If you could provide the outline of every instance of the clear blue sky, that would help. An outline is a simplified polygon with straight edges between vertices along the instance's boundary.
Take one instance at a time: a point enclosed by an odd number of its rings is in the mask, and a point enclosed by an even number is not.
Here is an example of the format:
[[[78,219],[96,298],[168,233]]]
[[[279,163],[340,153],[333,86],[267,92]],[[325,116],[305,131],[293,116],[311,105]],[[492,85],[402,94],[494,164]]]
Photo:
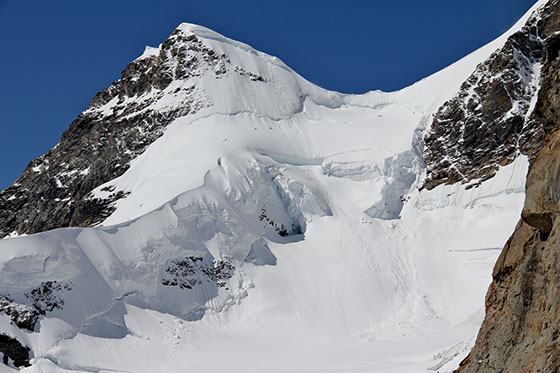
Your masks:
[[[0,75],[1,79],[0,100],[0,188],[5,188],[17,178],[30,160],[44,153],[57,143],[62,133],[76,116],[88,106],[94,94],[117,80],[125,66],[143,52],[145,45],[158,46],[181,21],[201,24],[234,39],[247,43],[260,50],[277,56],[308,80],[325,88],[350,93],[361,93],[372,89],[395,90],[406,86],[446,66],[495,38],[508,29],[537,0],[388,0],[382,1],[352,0],[340,1],[318,0],[284,0],[280,1],[252,0],[173,0],[143,1],[105,0],[87,1],[65,0],[0,0]]]

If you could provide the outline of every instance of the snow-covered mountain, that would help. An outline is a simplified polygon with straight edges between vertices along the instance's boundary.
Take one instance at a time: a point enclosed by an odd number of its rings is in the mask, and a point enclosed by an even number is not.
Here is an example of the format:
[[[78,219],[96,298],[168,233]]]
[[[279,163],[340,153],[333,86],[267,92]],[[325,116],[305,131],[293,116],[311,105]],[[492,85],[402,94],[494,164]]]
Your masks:
[[[346,95],[321,89],[302,78],[279,60],[200,26],[183,23],[157,48],[150,47],[124,70],[120,79],[94,97],[92,104],[71,125],[55,148],[32,162],[15,184],[0,194],[0,252],[0,351],[6,355],[0,372],[28,364],[27,372],[103,371],[152,372],[374,371],[379,372],[452,371],[469,351],[484,315],[484,295],[491,280],[492,266],[520,216],[530,153],[517,143],[539,125],[517,129],[504,162],[491,140],[465,147],[466,125],[453,120],[460,107],[462,119],[480,118],[481,129],[493,117],[497,126],[527,119],[536,101],[544,42],[534,26],[545,18],[540,0],[508,33],[449,67],[401,91]],[[509,103],[486,109],[485,98],[514,82],[517,93]],[[526,54],[519,54],[520,34],[535,42]],[[485,164],[471,163],[473,147],[484,154]],[[451,164],[464,178],[442,173]],[[464,172],[486,166],[487,173]],[[499,58],[515,65],[492,63]]]

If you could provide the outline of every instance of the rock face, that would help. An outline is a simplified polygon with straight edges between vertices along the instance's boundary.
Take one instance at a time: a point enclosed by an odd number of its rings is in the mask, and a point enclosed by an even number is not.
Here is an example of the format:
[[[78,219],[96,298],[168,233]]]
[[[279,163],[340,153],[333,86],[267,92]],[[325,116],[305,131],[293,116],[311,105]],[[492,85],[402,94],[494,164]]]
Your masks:
[[[18,303],[8,295],[0,294],[0,313],[4,314],[10,318],[11,322],[21,329],[25,329],[29,331],[33,332],[39,317],[58,309],[62,309],[64,305],[64,298],[62,294],[73,289],[70,283],[59,283],[56,281],[47,281],[41,283],[38,287],[31,289],[28,293],[24,293],[25,303]]]
[[[207,47],[199,38],[178,28],[158,49],[153,48],[125,68],[120,79],[94,97],[90,106],[74,120],[57,145],[46,154],[31,161],[20,178],[10,187],[0,192],[0,239],[12,233],[29,234],[66,226],[91,226],[102,221],[112,213],[114,201],[127,196],[127,190],[107,190],[108,198],[95,198],[90,192],[95,188],[123,174],[129,167],[129,163],[161,136],[165,127],[176,118],[189,114],[211,105],[203,91],[196,86],[196,78],[203,75],[219,79],[228,71],[245,76],[254,81],[263,80],[260,76],[233,65],[225,55],[220,55]]]
[[[430,129],[425,137],[424,157],[427,169],[427,175],[424,187],[431,189],[441,184],[466,183],[476,180],[473,185],[492,177],[497,169],[512,162],[520,153],[533,157],[543,144],[544,131],[542,122],[535,118],[531,118],[538,89],[540,72],[545,56],[545,41],[560,30],[560,9],[557,1],[551,1],[532,15],[524,27],[508,39],[502,49],[495,52],[484,63],[480,64],[454,97],[443,105],[436,114]]]
[[[30,349],[22,344],[16,339],[9,336],[5,334],[0,334],[0,351],[3,355],[3,363],[8,365],[11,359],[14,367],[30,367],[29,357],[30,359]]]
[[[527,179],[526,199],[521,219],[498,259],[493,272],[493,280],[486,298],[486,316],[472,352],[461,364],[458,372],[560,372],[560,276],[558,270],[560,263],[560,158],[560,102],[558,94],[560,87],[560,38],[556,35],[547,38],[541,88],[532,120],[543,122],[545,142],[532,162]],[[560,5],[554,0],[548,6],[555,18],[552,23],[558,26],[559,18],[556,14]]]
[[[202,285],[205,282],[214,282],[219,287],[225,287],[228,279],[234,276],[235,267],[226,260],[210,260],[206,257],[190,256],[180,260],[172,260],[165,270],[165,274],[162,283],[165,286],[177,286],[182,289],[192,289],[198,285]]]

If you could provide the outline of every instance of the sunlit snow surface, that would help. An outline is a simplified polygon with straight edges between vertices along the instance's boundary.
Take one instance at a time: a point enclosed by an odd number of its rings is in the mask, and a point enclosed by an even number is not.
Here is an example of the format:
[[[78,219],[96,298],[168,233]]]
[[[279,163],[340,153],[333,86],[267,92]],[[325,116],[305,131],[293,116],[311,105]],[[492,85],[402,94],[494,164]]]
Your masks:
[[[440,186],[431,191],[417,191],[422,182],[421,135],[435,110],[455,93],[477,64],[502,45],[505,38],[524,23],[526,16],[508,34],[439,73],[401,91],[392,93],[372,92],[360,96],[325,91],[304,80],[278,60],[198,26],[181,24],[184,33],[194,33],[215,51],[226,54],[235,64],[263,77],[265,81],[252,81],[231,73],[218,80],[201,75],[197,84],[211,105],[196,114],[177,119],[155,143],[136,159],[125,174],[95,190],[100,197],[107,185],[131,193],[99,228],[70,228],[0,241],[0,292],[24,303],[24,293],[48,280],[71,285],[62,295],[65,306],[42,317],[34,332],[21,331],[0,314],[0,328],[31,347],[33,358],[29,372],[222,372],[396,372],[451,371],[468,352],[483,317],[483,304],[494,262],[518,220],[523,202],[527,160],[522,156],[479,187],[466,190],[466,185]],[[164,285],[174,264],[191,256],[200,257],[203,263],[225,260],[236,268],[222,287],[198,274],[199,283],[191,289]],[[278,234],[282,224],[291,233],[285,237]],[[174,104],[171,97],[157,105]],[[1,364],[0,371],[12,371]]]

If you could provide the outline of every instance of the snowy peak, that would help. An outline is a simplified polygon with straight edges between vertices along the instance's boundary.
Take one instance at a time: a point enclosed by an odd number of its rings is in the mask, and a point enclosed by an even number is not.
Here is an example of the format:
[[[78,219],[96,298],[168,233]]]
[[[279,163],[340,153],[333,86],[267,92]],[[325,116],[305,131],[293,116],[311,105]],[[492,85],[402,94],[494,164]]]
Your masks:
[[[392,93],[374,91],[361,95],[346,95],[322,89],[305,80],[277,58],[255,50],[248,45],[232,40],[204,27],[183,23],[157,48],[147,48],[144,54],[124,68],[120,79],[94,97],[91,105],[74,121],[63,135],[59,144],[45,155],[32,161],[17,182],[5,191],[0,191],[0,236],[34,233],[65,226],[91,226],[103,221],[115,211],[115,205],[132,191],[132,182],[106,184],[126,173],[133,161],[146,152],[149,146],[162,136],[170,124],[179,118],[190,118],[184,123],[192,123],[199,118],[220,115],[224,116],[247,115],[273,120],[250,128],[273,130],[290,127],[299,135],[286,135],[285,142],[278,141],[278,133],[270,132],[277,142],[284,145],[284,150],[274,150],[278,153],[299,147],[298,154],[308,157],[328,156],[332,153],[348,151],[347,143],[352,140],[366,150],[391,148],[392,152],[379,151],[368,159],[382,169],[384,158],[409,150],[411,142],[416,142],[415,151],[419,156],[422,148],[421,130],[429,125],[431,113],[455,92],[476,66],[496,49],[507,35],[440,72],[408,88]],[[292,126],[308,120],[316,122],[377,123],[359,139],[348,138],[344,133],[337,134],[339,144],[324,143],[322,134],[329,125],[311,134],[307,125]],[[173,188],[175,195],[169,194],[148,205],[139,200],[138,205],[144,206],[135,216],[148,212],[146,205],[155,208],[184,191],[182,183]],[[379,135],[381,128],[391,128],[396,134],[385,139]],[[262,147],[257,139],[245,142],[244,146]],[[210,160],[206,160],[198,171],[202,173]],[[156,164],[152,170],[161,170],[162,164]],[[301,141],[300,136],[309,136],[310,140]],[[280,126],[281,120],[287,120],[287,126]]]
[[[316,96],[318,102],[334,101],[333,105],[340,105],[339,95],[312,86],[275,58],[256,51],[244,44],[233,41],[200,26],[182,24],[157,48],[151,48],[125,68],[120,79],[94,96],[91,106],[80,115],[63,135],[59,144],[45,155],[32,161],[17,182],[6,190],[0,192],[0,235],[32,233],[65,226],[88,226],[104,220],[113,210],[113,203],[126,195],[127,191],[107,189],[102,200],[89,194],[94,188],[121,175],[129,168],[130,162],[145,151],[149,145],[162,135],[166,126],[177,118],[197,114],[201,116],[219,113],[227,115],[246,112],[274,119],[286,118],[302,110],[302,104],[306,97]]]
[[[145,95],[157,100],[160,106],[168,106],[175,102],[185,103],[190,100],[214,107],[215,112],[231,114],[246,111],[252,112],[278,119],[287,117],[300,110],[303,98],[311,96],[317,101],[333,106],[342,105],[341,95],[318,88],[300,77],[277,58],[255,50],[247,45],[227,38],[207,28],[183,22],[158,48],[150,48],[123,71],[121,79],[108,89],[94,97],[93,106],[104,111],[114,109],[116,95],[141,99]],[[196,93],[186,94],[181,91],[190,92],[196,88]]]
[[[32,162],[15,185],[0,193],[0,234],[40,233],[0,241],[0,327],[14,348],[26,350],[32,371],[267,371],[271,369],[323,371],[336,367],[341,371],[451,371],[471,345],[483,312],[483,300],[493,264],[520,214],[527,166],[526,157],[519,157],[475,189],[459,183],[420,190],[425,174],[422,154],[424,134],[439,106],[458,92],[464,80],[518,29],[442,71],[406,89],[390,93],[375,91],[362,95],[345,95],[316,87],[272,57],[199,26],[183,23],[157,48],[150,48],[123,71],[121,78],[94,98],[91,106],[76,119],[53,150]],[[517,57],[517,53],[501,53],[504,59]]]
[[[183,102],[182,97],[177,95],[184,86],[190,86],[199,80],[220,79],[231,70],[242,75],[246,75],[254,81],[263,81],[262,77],[252,73],[248,73],[243,69],[237,66],[232,68],[231,63],[224,53],[218,52],[210,48],[198,37],[193,33],[180,27],[157,48],[150,48],[147,52],[127,66],[121,75],[121,79],[105,90],[97,94],[94,99],[92,105],[97,108],[111,109],[115,107],[113,100],[116,96],[141,99],[143,95],[151,96],[150,98],[157,100],[171,94],[175,102]]]

